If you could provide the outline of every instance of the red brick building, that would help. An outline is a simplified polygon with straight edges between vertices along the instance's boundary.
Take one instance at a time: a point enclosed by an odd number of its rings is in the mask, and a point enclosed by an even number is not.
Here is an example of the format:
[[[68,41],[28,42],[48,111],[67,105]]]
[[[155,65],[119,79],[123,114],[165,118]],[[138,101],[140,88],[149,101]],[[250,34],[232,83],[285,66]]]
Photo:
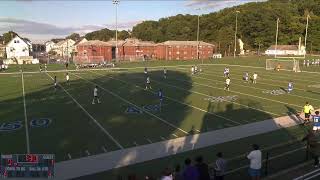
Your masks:
[[[74,61],[77,63],[97,63],[105,61],[111,61],[113,58],[113,51],[112,53],[113,47],[111,43],[110,43],[97,40],[91,40],[93,41],[89,41],[81,43],[76,46],[77,55],[74,57]]]
[[[172,60],[184,60],[197,59],[197,46],[199,42],[199,60],[200,59],[207,59],[212,57],[214,53],[215,47],[215,45],[207,43],[201,41],[197,42],[198,41],[165,41],[167,42],[160,43],[156,45],[155,50],[155,56],[157,59]]]
[[[119,58],[123,60],[135,60],[150,59],[155,58],[155,43],[150,41],[141,41],[137,39],[127,39],[121,46],[119,52]]]
[[[197,49],[198,41],[167,41],[162,43],[156,44],[154,42],[146,41],[141,41],[137,39],[126,39],[125,41],[119,40],[117,44],[118,50],[118,54],[117,58],[120,60],[132,60],[153,59],[176,60],[188,60],[195,59],[199,56],[200,59],[205,59],[213,57],[215,46],[211,44],[199,41],[199,55],[197,55]],[[74,61],[80,63],[95,63],[105,61],[110,61],[116,58],[116,41],[112,40],[106,42],[95,40],[79,43],[76,47],[77,54],[74,58]]]

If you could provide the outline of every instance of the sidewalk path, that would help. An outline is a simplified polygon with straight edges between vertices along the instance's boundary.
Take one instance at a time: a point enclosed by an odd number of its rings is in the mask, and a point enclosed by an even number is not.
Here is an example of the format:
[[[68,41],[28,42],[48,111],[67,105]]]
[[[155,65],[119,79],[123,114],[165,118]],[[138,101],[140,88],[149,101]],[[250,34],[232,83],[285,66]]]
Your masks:
[[[77,159],[60,162],[56,164],[56,179],[62,180],[63,179],[69,179],[101,172],[117,168],[135,164],[180,153],[192,150],[223,143],[247,137],[265,133],[297,125],[301,123],[301,119],[299,119],[294,115],[290,116],[286,116],[268,120],[261,121],[243,125],[202,133],[154,143],[115,151],[107,153],[85,157]]]

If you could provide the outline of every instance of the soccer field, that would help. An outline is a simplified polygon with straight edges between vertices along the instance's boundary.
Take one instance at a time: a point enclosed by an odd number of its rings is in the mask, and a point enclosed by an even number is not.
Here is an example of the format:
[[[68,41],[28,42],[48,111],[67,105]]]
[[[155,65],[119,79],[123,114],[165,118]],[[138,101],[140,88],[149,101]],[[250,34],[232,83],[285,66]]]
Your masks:
[[[218,63],[212,63],[205,60],[205,65],[201,66],[203,72],[192,76],[190,70],[192,63],[188,62],[169,62],[161,61],[157,62],[126,64],[120,65],[119,68],[109,69],[70,71],[70,83],[66,84],[65,73],[62,67],[48,67],[49,72],[37,72],[37,67],[25,65],[23,74],[19,72],[19,68],[15,68],[16,72],[12,70],[8,73],[0,73],[0,120],[1,125],[0,140],[5,145],[0,147],[0,153],[49,153],[56,154],[57,161],[73,159],[156,142],[188,135],[194,133],[201,133],[250,123],[300,112],[306,100],[316,108],[319,108],[320,94],[319,72],[306,72],[296,73],[284,71],[277,72],[264,70],[262,61],[250,64],[246,63],[235,65],[227,65],[230,69],[231,83],[230,91],[224,91],[224,82],[223,71],[229,61]],[[258,73],[257,84],[245,83],[242,79],[244,72]],[[146,64],[149,68],[149,76],[151,80],[152,90],[145,90],[145,77],[143,70]],[[98,86],[101,104],[91,105],[94,86]],[[157,91],[162,88],[165,97],[160,112]],[[290,94],[286,93],[287,86],[289,81],[293,81],[295,90]],[[56,90],[53,88],[53,76],[57,76],[59,86]],[[163,78],[163,66],[167,66],[168,73],[167,78]]]

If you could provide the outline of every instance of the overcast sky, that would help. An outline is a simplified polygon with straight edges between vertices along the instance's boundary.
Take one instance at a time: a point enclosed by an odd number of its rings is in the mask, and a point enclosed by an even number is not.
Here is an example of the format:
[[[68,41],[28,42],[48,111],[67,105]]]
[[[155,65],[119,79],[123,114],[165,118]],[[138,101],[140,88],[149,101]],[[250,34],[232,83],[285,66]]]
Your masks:
[[[28,38],[35,42],[41,42],[58,37],[65,37],[73,32],[77,32],[81,34],[104,28],[114,29],[115,25],[115,7],[111,0],[102,0],[98,1],[88,0],[82,0],[80,1],[72,0],[0,0],[0,34],[12,30],[23,36]],[[152,0],[142,0],[138,1],[130,0],[120,0],[118,8],[118,25],[119,29],[130,29],[136,24],[145,20],[158,20],[159,18],[171,16],[178,14],[201,14],[213,12],[225,8],[249,2],[264,1],[262,0],[184,0],[180,0],[176,1],[172,0],[164,0],[160,1]]]

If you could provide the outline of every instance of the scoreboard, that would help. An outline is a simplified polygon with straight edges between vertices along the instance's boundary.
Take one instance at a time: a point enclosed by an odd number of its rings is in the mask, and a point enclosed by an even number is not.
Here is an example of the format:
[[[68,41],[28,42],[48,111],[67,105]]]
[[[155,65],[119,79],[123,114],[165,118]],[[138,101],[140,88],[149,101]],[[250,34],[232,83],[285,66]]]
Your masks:
[[[53,178],[54,176],[55,156],[52,154],[11,154],[3,155],[2,153],[1,157],[0,166],[0,177],[5,178],[14,178],[18,177],[27,178]]]

